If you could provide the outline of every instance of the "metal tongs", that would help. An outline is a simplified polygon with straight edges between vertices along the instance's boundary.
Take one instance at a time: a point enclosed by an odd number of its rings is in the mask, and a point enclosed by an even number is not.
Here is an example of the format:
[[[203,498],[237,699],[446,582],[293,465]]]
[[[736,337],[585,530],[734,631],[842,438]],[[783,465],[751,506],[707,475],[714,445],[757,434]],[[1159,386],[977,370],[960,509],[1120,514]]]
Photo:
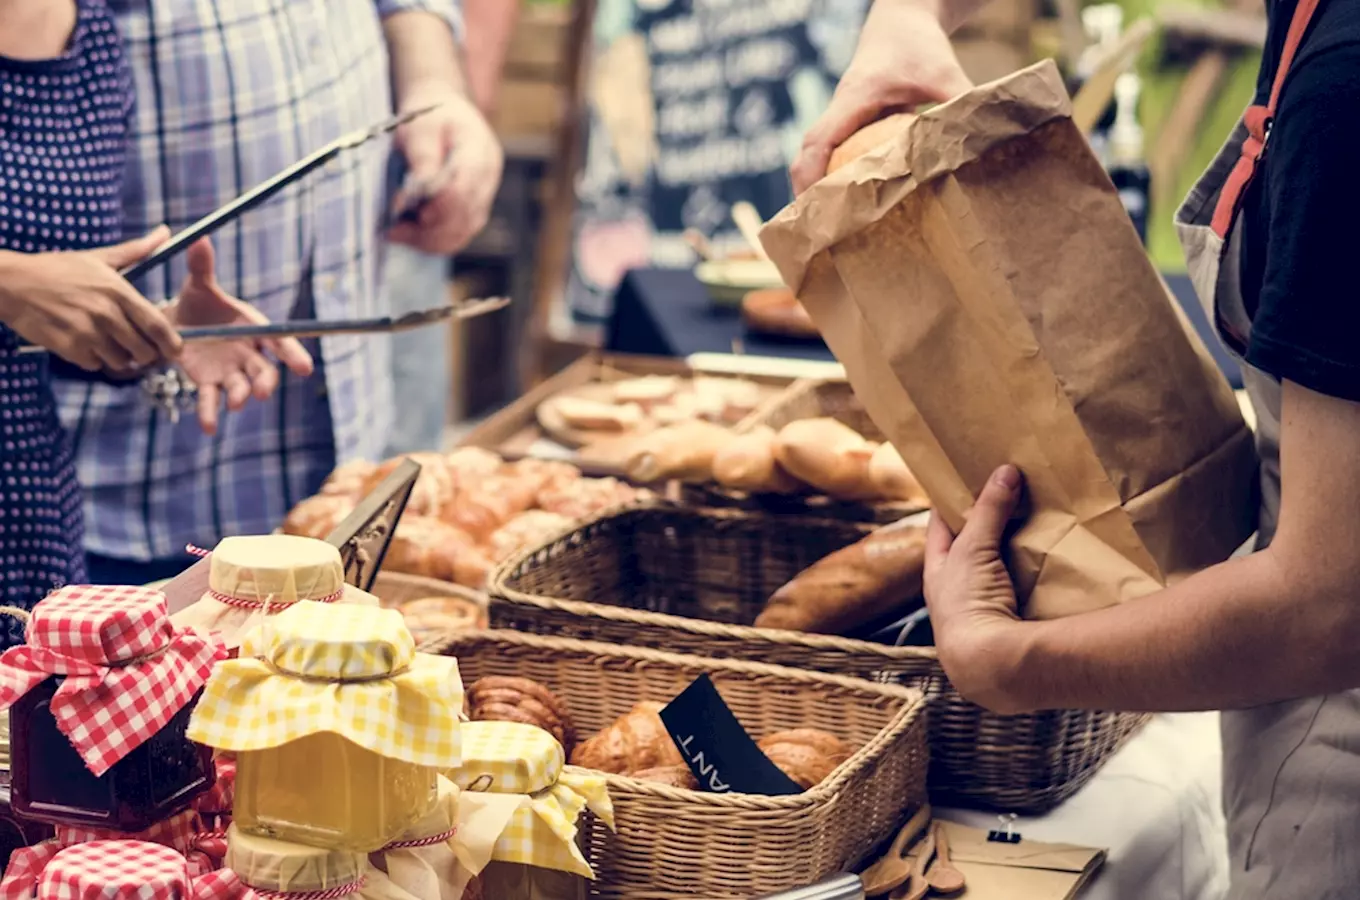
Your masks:
[[[310,154],[268,180],[247,191],[173,236],[146,257],[119,271],[124,278],[132,280],[162,265],[199,239],[213,233],[347,150],[356,148],[432,111],[436,106],[429,106],[394,116],[374,126],[346,134]],[[310,337],[339,334],[397,332],[421,327],[452,318],[468,319],[501,309],[509,303],[508,298],[490,298],[440,306],[395,317],[340,320],[295,320],[259,325],[215,326],[182,329],[180,335],[183,341]],[[20,345],[18,353],[47,353],[45,348],[34,345]]]

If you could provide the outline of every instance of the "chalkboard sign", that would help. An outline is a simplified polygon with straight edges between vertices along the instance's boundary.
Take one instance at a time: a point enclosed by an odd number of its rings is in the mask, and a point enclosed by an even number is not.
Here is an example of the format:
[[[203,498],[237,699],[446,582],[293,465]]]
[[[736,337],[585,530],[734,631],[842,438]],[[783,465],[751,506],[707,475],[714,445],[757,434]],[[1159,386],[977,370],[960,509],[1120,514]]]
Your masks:
[[[585,169],[580,180],[571,307],[579,319],[607,316],[607,299],[627,269],[646,265],[687,266],[695,259],[681,234],[695,228],[723,249],[744,246],[729,216],[732,204],[746,200],[768,219],[792,199],[788,170],[805,132],[823,110],[854,47],[868,0],[602,0],[596,19],[596,54],[605,63],[591,91],[591,118]],[[630,130],[650,115],[650,127],[640,134]],[[637,59],[631,66],[618,64],[632,53]]]

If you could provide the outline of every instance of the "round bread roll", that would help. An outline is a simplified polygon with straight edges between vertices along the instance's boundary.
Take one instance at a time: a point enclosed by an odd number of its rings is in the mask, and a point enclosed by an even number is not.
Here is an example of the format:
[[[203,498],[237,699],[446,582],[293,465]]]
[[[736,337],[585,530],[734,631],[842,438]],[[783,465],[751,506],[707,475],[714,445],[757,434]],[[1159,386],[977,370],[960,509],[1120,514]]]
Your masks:
[[[407,458],[421,466],[421,470],[406,505],[405,515],[437,516],[454,500],[456,489],[453,477],[443,456],[437,453],[421,452],[390,459],[377,466],[368,478],[362,493],[366,494],[374,490]]]
[[[410,631],[418,642],[448,632],[482,630],[488,628],[488,616],[484,606],[468,598],[456,597],[428,597],[406,601],[398,606]]]
[[[828,174],[896,138],[915,117],[907,113],[896,113],[871,123],[853,134],[831,154],[828,165]]]
[[[570,758],[573,765],[610,774],[628,774],[664,766],[684,765],[684,760],[658,714],[665,706],[655,701],[646,701],[638,704],[629,712],[597,734],[579,745]]]
[[[334,529],[355,507],[355,500],[348,496],[340,495],[317,495],[301,501],[289,512],[281,528],[287,534],[324,540]]]
[[[491,562],[466,533],[440,520],[422,516],[404,515],[400,520],[384,561],[384,570],[423,576],[476,588],[483,587],[491,568]]]
[[[500,563],[521,550],[541,544],[572,526],[574,520],[560,514],[543,510],[528,510],[515,516],[491,535],[486,544],[491,560]]]
[[[639,501],[651,496],[650,492],[635,488],[628,484],[612,477],[600,478],[583,478],[551,488],[544,489],[539,495],[539,504],[542,510],[560,515],[572,520],[581,520],[608,509]]]
[[[836,736],[814,729],[802,728],[769,735],[757,743],[759,747],[771,761],[804,790],[809,790],[821,782],[850,757],[850,748]]]
[[[354,460],[337,467],[326,480],[319,491],[320,495],[336,495],[356,498],[360,497],[377,467],[375,463],[365,460]]]

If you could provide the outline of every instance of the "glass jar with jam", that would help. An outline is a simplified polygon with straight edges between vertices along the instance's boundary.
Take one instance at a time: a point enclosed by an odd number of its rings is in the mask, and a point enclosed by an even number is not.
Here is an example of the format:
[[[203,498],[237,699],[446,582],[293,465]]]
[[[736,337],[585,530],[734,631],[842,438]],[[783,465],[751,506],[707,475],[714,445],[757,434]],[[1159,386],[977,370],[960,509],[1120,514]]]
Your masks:
[[[458,822],[476,822],[481,831],[494,831],[497,836],[489,856],[480,860],[475,874],[486,897],[508,900],[578,900],[587,894],[587,881],[594,878],[594,871],[581,849],[577,822],[588,809],[608,828],[613,828],[613,809],[605,778],[599,773],[565,766],[563,748],[548,732],[526,724],[487,721],[464,723],[462,763],[447,776],[459,789]]]
[[[216,633],[234,657],[245,632],[267,616],[277,614],[300,600],[328,603],[336,602],[378,606],[378,598],[344,582],[344,567],[338,549],[323,540],[289,535],[225,537],[210,554],[208,588],[200,599],[173,615],[174,624]]]
[[[417,653],[399,612],[375,608],[300,601],[246,633],[239,658],[219,664],[190,723],[190,738],[236,754],[236,776],[233,824],[241,833],[362,853],[380,850],[430,812],[437,799],[437,773],[458,763],[463,692],[455,659]]]
[[[0,658],[0,706],[8,707],[12,757],[11,802],[17,815],[59,825],[88,826],[123,832],[140,832],[184,809],[215,781],[210,749],[185,737],[193,706],[223,648],[195,631],[174,629],[167,615],[164,595],[150,588],[70,586],[55,592],[35,606],[26,629],[27,644],[7,650]]]

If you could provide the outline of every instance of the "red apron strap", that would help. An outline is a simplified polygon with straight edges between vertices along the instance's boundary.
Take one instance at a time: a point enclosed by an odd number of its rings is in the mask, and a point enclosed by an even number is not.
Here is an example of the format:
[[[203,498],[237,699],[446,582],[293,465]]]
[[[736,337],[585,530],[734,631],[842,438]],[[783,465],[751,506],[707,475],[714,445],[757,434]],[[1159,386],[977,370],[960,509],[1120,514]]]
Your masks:
[[[1241,200],[1256,173],[1258,163],[1264,151],[1270,126],[1276,111],[1283,85],[1311,21],[1321,0],[1299,0],[1293,15],[1273,81],[1267,106],[1252,105],[1243,117],[1249,134],[1243,144],[1241,156],[1223,186],[1211,223],[1212,230],[1221,238],[1226,239],[1238,212]]]

